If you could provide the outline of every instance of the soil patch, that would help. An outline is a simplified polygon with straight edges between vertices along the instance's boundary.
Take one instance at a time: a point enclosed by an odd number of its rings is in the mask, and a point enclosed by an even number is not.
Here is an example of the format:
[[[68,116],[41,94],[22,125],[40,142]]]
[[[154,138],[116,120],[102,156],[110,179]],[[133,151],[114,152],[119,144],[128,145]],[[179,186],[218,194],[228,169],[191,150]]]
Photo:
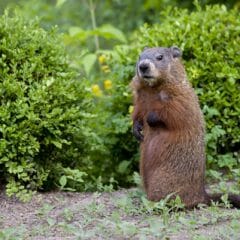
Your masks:
[[[161,213],[149,210],[147,205],[142,202],[141,197],[136,197],[138,193],[137,189],[122,190],[109,193],[77,193],[61,192],[37,193],[30,202],[26,203],[19,202],[16,198],[7,198],[3,191],[0,194],[0,239],[34,239],[38,240],[45,239],[57,240],[62,239],[171,239],[175,240],[200,239],[240,239],[240,210],[234,209],[221,208],[216,206],[190,211],[182,211],[175,213],[170,213],[163,209]]]

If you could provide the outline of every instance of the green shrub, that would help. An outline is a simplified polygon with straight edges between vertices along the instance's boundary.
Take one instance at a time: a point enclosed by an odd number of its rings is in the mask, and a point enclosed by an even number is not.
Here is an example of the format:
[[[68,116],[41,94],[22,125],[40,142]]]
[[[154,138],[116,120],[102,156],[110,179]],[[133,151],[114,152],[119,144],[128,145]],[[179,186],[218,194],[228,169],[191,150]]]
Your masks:
[[[119,122],[130,121],[128,109],[131,104],[131,99],[128,86],[134,74],[136,61],[137,61],[139,52],[146,46],[167,46],[178,45],[183,51],[183,59],[189,79],[192,83],[200,99],[201,106],[205,116],[207,132],[206,138],[207,152],[207,162],[208,168],[215,169],[232,169],[240,166],[239,158],[240,114],[239,101],[240,103],[239,85],[240,77],[240,54],[239,50],[240,34],[240,16],[238,10],[227,10],[225,6],[220,6],[216,5],[211,7],[209,6],[202,10],[198,5],[196,11],[190,13],[190,11],[170,8],[164,11],[161,15],[161,24],[156,24],[152,26],[145,25],[138,30],[134,35],[129,46],[123,46],[117,47],[111,61],[112,77],[116,86],[111,99],[111,106],[107,108],[111,113],[107,124],[111,124],[114,135],[108,135],[116,140],[110,143],[113,158],[119,164],[127,159],[130,163],[126,169],[135,169],[136,163],[136,156],[132,153],[137,152],[136,143],[131,134],[131,125],[127,125],[119,131]]]
[[[0,178],[6,182],[7,192],[10,195],[17,193],[19,197],[27,197],[32,190],[53,188],[59,185],[66,188],[73,182],[76,189],[85,189],[82,178],[86,177],[86,173],[92,166],[88,156],[98,148],[98,138],[88,126],[88,120],[94,117],[89,113],[91,106],[86,89],[86,82],[78,77],[76,71],[71,68],[63,46],[61,37],[56,33],[55,28],[47,32],[39,27],[35,21],[26,21],[18,16],[10,17],[6,14],[0,18],[0,145]],[[69,182],[64,184],[63,174]]]

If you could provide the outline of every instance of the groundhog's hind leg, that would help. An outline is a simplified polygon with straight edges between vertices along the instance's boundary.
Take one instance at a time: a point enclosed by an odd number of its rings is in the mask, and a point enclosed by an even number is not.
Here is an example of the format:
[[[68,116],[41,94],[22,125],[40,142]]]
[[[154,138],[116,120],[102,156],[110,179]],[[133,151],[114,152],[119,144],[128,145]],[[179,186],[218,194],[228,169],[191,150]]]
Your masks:
[[[158,201],[165,198],[170,195],[170,199],[175,199],[176,196],[179,196],[185,208],[190,209],[194,209],[192,208],[198,207],[199,204],[204,204],[209,205],[209,201],[202,195],[193,195],[186,193],[180,193],[170,192],[167,193],[162,191],[158,188],[158,189],[155,188],[153,189],[150,188],[146,190],[148,200],[157,202]]]
[[[151,173],[151,172],[145,177],[147,178],[146,181],[145,188],[147,195],[148,200],[153,201],[160,201],[160,200],[165,198],[168,194],[172,193],[168,191],[167,192],[165,191],[170,189],[169,188],[168,183],[164,180],[166,180],[159,169],[156,169],[155,171]]]
[[[147,180],[148,184],[146,190],[147,198],[152,201],[159,201],[165,198],[170,194],[173,200],[176,196],[179,196],[186,208],[190,209],[191,208],[197,207],[198,204],[208,204],[208,199],[202,184],[197,181],[195,182],[187,182],[170,172],[167,172],[163,169],[156,169],[153,173],[148,175],[148,179]],[[195,187],[194,192],[192,188],[193,184]]]
[[[150,189],[148,190],[147,191],[147,198],[148,200],[156,202],[161,200],[162,199],[163,199],[167,196],[164,196],[162,192],[160,191],[162,190],[155,190],[157,189],[152,190],[154,189]]]

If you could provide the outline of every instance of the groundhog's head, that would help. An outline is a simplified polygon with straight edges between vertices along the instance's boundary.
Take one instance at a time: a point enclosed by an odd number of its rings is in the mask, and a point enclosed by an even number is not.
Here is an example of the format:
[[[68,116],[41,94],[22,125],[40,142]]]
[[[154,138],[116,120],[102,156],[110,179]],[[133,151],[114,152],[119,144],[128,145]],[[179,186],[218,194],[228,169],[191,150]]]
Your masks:
[[[176,78],[175,74],[176,75],[180,74],[182,76],[181,71],[185,71],[181,64],[179,60],[181,56],[181,52],[179,48],[174,46],[169,48],[158,47],[150,48],[145,48],[143,52],[140,55],[139,60],[137,63],[137,70],[136,68],[138,78],[151,87],[165,82],[165,81]]]

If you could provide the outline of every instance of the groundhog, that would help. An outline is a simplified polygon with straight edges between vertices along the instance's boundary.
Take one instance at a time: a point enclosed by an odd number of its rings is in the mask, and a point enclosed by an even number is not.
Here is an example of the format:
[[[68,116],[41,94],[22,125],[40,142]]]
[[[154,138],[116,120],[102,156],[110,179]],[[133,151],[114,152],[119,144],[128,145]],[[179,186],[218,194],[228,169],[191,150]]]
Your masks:
[[[162,47],[144,49],[139,58],[136,68],[136,74],[131,83],[134,97],[134,110],[132,115],[133,121],[133,135],[141,142],[140,147],[141,158],[140,163],[140,173],[143,180],[143,184],[149,200],[158,201],[170,194],[177,195],[180,197],[186,208],[192,208],[196,206],[200,203],[209,205],[212,201],[221,201],[222,194],[208,195],[205,190],[204,182],[205,170],[205,151],[204,136],[205,132],[204,119],[199,104],[198,98],[187,78],[184,67],[180,60],[181,56],[181,50],[177,47],[164,48]],[[236,207],[240,207],[240,196],[230,194],[228,197],[230,202]]]

